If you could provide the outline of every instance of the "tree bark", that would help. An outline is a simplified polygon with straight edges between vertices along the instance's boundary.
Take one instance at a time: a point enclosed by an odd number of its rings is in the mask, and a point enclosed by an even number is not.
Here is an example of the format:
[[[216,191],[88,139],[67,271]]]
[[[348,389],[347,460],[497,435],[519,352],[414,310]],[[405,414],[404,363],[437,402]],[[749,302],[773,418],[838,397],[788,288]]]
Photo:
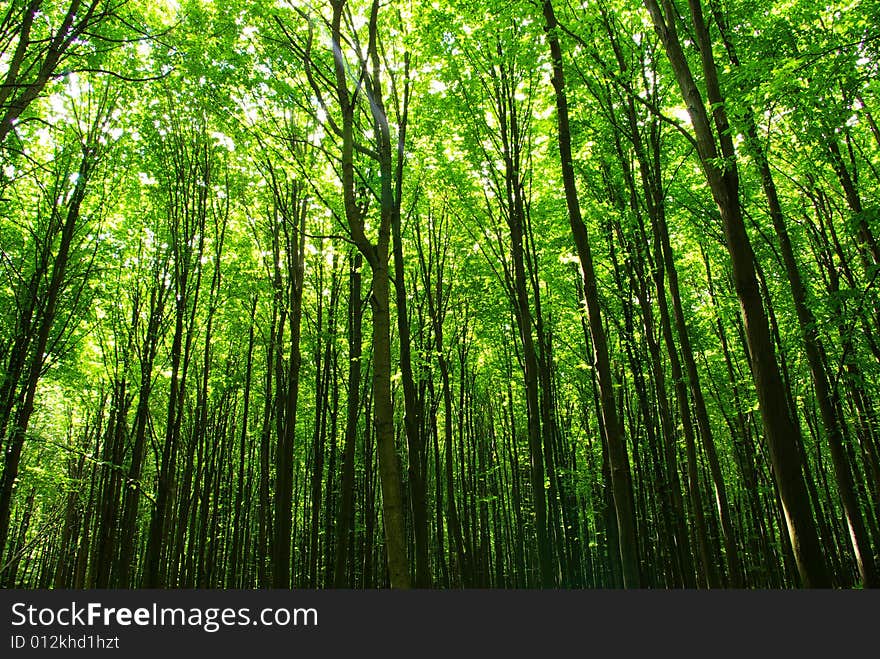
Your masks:
[[[743,222],[736,157],[717,78],[711,47],[698,0],[689,0],[692,22],[700,49],[707,92],[721,148],[720,153],[707,110],[680,43],[674,18],[677,14],[670,0],[662,0],[662,11],[656,0],[644,0],[658,35],[662,41],[693,125],[700,162],[721,216],[736,289],[744,321],[754,381],[766,435],[791,542],[798,567],[805,587],[828,587],[830,581],[806,491],[798,445],[801,440],[788,407],[754,267],[754,254]]]
[[[602,414],[608,450],[609,466],[617,523],[624,588],[636,588],[641,586],[635,515],[633,508],[632,481],[623,428],[618,416],[605,329],[602,322],[599,295],[588,233],[582,218],[577,192],[571,144],[571,137],[561,48],[558,36],[558,25],[551,1],[545,0],[542,6],[552,61],[561,166],[570,225],[582,270],[585,303],[594,351],[594,364],[597,375]]]

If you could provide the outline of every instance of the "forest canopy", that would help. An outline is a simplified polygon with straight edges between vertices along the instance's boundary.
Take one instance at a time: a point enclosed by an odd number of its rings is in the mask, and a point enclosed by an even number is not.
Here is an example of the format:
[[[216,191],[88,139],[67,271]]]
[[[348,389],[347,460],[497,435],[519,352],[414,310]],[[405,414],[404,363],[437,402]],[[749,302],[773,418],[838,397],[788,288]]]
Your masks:
[[[880,586],[880,131],[880,4],[875,0],[603,0],[405,1],[391,0],[6,0],[0,17],[0,585],[23,588],[763,588]]]

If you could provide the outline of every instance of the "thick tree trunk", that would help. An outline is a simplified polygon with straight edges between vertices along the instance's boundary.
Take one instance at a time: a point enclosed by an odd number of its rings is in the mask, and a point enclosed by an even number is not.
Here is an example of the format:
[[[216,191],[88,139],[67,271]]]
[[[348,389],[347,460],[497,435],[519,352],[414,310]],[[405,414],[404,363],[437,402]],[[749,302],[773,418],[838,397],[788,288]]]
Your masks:
[[[392,588],[409,588],[410,580],[405,537],[404,510],[400,487],[401,482],[399,460],[395,444],[390,380],[391,376],[389,286],[386,248],[385,256],[380,255],[378,262],[373,265],[373,294],[371,300],[373,319],[373,380],[376,436],[383,507],[383,521],[385,534],[387,565]]]
[[[763,190],[768,203],[770,217],[776,233],[800,328],[805,351],[816,393],[816,397],[831,453],[834,470],[858,568],[865,587],[880,587],[880,578],[875,567],[872,550],[856,495],[851,470],[844,452],[844,424],[838,413],[839,405],[836,392],[832,388],[825,369],[827,359],[815,317],[807,304],[808,288],[801,275],[768,159],[758,133],[757,127],[751,109],[746,110],[747,143],[759,170]],[[726,22],[716,10],[714,15],[722,33],[722,38],[732,65],[739,66],[740,62],[726,32]],[[862,220],[859,227],[859,239],[873,249],[877,249],[873,237]],[[850,203],[860,204],[854,189],[844,186]],[[840,161],[838,168],[845,168]]]
[[[655,0],[644,0],[671,64],[694,128],[699,157],[714,199],[720,212],[733,271],[734,281],[744,320],[753,376],[776,479],[785,514],[788,532],[802,579],[807,587],[828,587],[830,582],[803,479],[802,464],[797,446],[801,440],[788,407],[754,267],[754,256],[742,217],[735,152],[717,82],[717,76],[698,0],[691,0],[691,17],[703,59],[703,70],[721,147],[719,152],[705,105],[681,46],[674,22],[676,13],[670,0],[662,0],[663,11]],[[719,163],[723,156],[725,161],[723,169]]]

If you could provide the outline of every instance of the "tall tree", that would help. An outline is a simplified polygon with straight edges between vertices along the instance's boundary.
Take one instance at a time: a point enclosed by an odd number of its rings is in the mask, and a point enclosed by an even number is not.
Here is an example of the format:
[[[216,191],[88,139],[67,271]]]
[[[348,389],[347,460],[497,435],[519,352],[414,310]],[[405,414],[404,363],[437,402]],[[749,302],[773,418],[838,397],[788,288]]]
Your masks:
[[[548,0],[543,3],[544,23],[550,49],[553,74],[552,81],[555,93],[560,159],[566,201],[571,229],[582,271],[584,298],[594,353],[594,364],[597,375],[605,438],[607,442],[618,529],[620,555],[625,587],[639,587],[641,583],[630,467],[623,430],[619,417],[615,398],[606,333],[603,324],[595,270],[589,236],[582,218],[576,183],[563,61],[558,26],[552,2]]]
[[[706,101],[700,91],[681,44],[676,23],[677,12],[670,1],[644,0],[658,34],[661,38],[693,126],[699,158],[721,217],[746,331],[752,371],[772,460],[774,473],[784,508],[789,535],[804,585],[812,587],[827,587],[830,583],[826,564],[821,552],[818,535],[806,494],[798,445],[801,440],[787,400],[754,267],[754,254],[743,220],[736,153],[719,84],[712,48],[699,0],[689,0],[690,18],[700,53]],[[712,112],[710,120],[706,100]]]

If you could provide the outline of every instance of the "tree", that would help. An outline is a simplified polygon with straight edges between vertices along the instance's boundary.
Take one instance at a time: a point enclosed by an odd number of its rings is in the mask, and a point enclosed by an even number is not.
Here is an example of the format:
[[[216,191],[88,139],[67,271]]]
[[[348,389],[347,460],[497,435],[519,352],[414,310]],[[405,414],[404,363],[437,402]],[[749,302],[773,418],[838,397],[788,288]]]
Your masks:
[[[734,146],[720,88],[710,40],[703,17],[700,3],[696,0],[689,3],[692,25],[700,51],[707,100],[712,110],[713,129],[706,106],[681,46],[675,24],[675,12],[670,2],[663,2],[663,8],[654,0],[645,0],[656,30],[664,45],[694,128],[697,150],[714,199],[720,212],[745,325],[753,375],[776,478],[785,511],[789,534],[802,579],[807,586],[824,587],[829,585],[828,575],[805,490],[798,447],[800,438],[786,401],[783,382],[777,365],[767,317],[764,310],[753,263],[755,259],[743,219],[739,195],[739,177]]]

